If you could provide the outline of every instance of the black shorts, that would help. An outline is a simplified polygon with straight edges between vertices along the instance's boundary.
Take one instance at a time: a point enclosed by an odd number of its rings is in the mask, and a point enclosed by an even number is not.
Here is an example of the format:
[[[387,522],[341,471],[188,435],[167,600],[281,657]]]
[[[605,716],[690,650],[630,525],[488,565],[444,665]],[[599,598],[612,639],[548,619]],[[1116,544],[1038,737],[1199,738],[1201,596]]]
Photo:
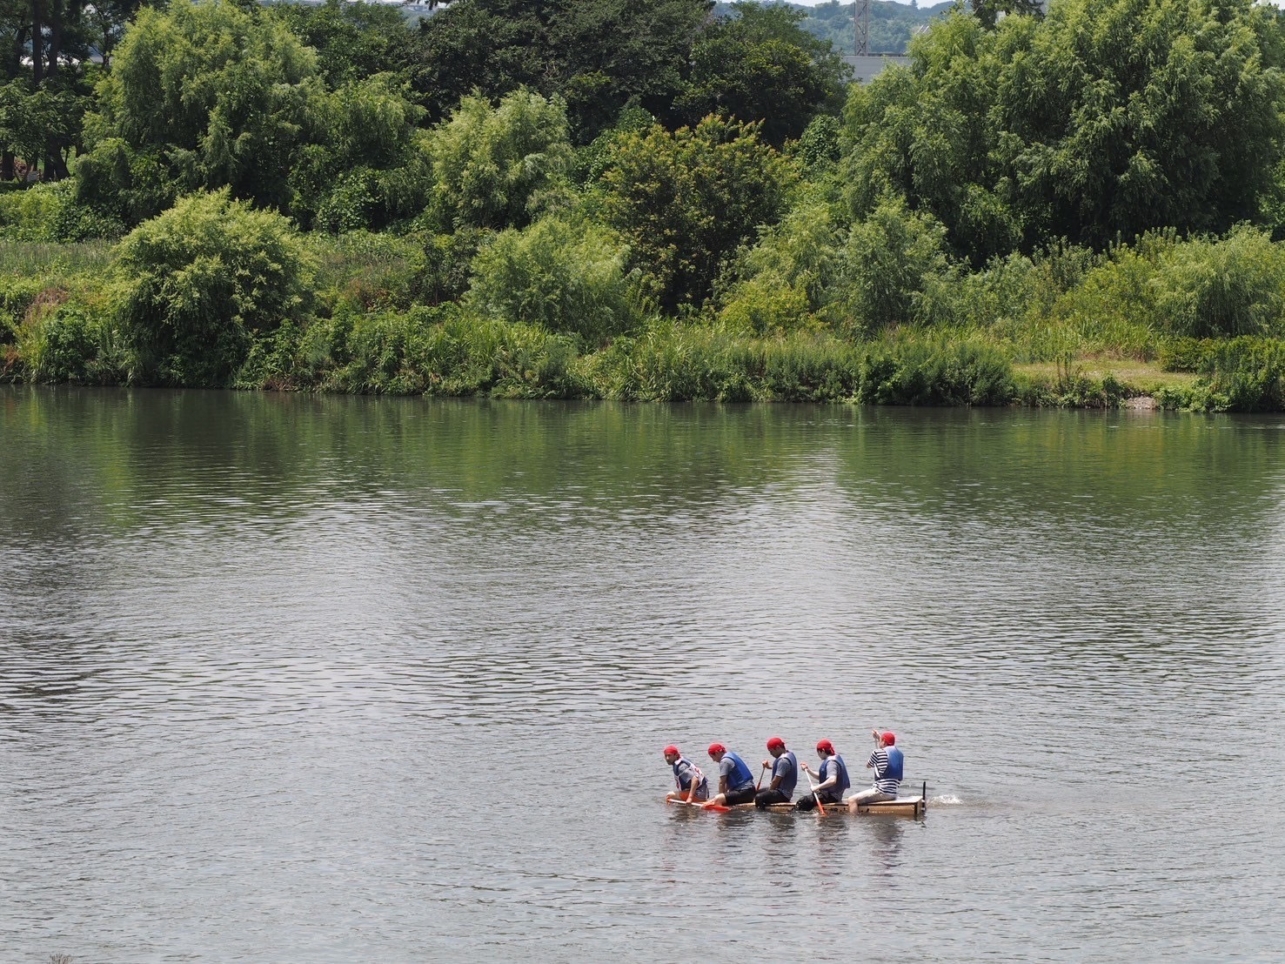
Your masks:
[[[816,799],[810,794],[799,799],[796,804],[796,808],[800,811],[809,812],[816,808]],[[835,799],[827,795],[821,795],[821,802],[826,808],[835,807],[839,807],[843,805],[841,799]]]
[[[729,806],[751,803],[754,802],[756,792],[755,788],[752,784],[738,790],[728,791],[725,796],[726,802]]]
[[[756,806],[760,809],[764,809],[771,804],[790,803],[790,797],[780,790],[764,789],[756,795],[755,800]]]

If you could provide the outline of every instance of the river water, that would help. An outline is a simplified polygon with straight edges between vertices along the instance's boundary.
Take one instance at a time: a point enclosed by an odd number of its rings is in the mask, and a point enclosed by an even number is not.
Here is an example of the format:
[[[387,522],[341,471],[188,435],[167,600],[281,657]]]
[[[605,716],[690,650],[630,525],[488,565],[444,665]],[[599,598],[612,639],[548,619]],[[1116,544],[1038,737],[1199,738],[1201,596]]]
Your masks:
[[[1279,960],[1285,953],[1285,832],[1285,419],[1006,410],[940,411],[793,406],[648,406],[388,400],[225,393],[4,389],[0,407],[0,960],[341,962],[875,958],[964,961]],[[773,733],[815,762],[812,743],[828,736],[860,774],[873,726],[897,731],[910,783],[930,785],[926,820],[702,813],[665,807],[667,742],[708,767],[703,747],[717,738],[757,766]]]

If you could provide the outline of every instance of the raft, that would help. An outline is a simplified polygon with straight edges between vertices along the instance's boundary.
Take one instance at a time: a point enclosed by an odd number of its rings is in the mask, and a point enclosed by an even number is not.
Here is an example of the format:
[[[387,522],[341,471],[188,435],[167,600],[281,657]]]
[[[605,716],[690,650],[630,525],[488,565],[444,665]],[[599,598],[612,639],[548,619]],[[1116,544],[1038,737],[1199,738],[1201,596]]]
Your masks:
[[[921,794],[914,797],[899,797],[894,800],[875,802],[859,806],[857,815],[907,816],[917,819],[925,817],[927,804],[926,780],[922,785]],[[795,809],[793,803],[770,804],[766,809],[774,813],[805,813]],[[846,803],[837,805],[825,804],[825,816],[836,814],[846,815],[850,813]],[[754,802],[732,806],[728,809],[742,811],[751,811],[756,809]],[[817,813],[815,809],[806,813]]]

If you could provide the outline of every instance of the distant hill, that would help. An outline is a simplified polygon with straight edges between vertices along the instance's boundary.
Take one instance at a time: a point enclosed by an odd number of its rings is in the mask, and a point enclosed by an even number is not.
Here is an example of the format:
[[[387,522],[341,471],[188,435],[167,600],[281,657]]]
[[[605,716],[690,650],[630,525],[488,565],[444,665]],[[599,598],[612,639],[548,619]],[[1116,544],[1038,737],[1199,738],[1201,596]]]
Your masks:
[[[915,31],[921,28],[934,18],[942,15],[954,5],[950,0],[924,7],[887,0],[872,0],[871,5],[869,49],[871,53],[904,53],[908,42]],[[808,14],[801,26],[820,38],[830,40],[839,53],[845,55],[854,53],[855,31],[855,3],[843,4],[833,1],[812,7],[789,4]],[[715,11],[720,14],[731,10],[726,3],[719,3]]]

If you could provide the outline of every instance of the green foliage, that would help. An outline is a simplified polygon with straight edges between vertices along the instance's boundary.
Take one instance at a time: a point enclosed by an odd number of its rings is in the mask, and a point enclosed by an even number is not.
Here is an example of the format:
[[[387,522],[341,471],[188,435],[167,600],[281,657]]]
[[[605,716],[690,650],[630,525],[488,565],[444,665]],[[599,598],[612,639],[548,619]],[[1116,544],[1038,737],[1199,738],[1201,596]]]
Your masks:
[[[316,51],[318,71],[330,86],[336,88],[384,73],[396,73],[407,78],[414,72],[418,60],[416,31],[396,5],[343,0],[327,0],[320,4],[285,2],[273,3],[269,8],[270,15],[278,19],[307,46]]]
[[[559,98],[548,99],[523,88],[505,96],[495,108],[483,96],[466,96],[449,120],[432,129],[427,146],[432,165],[431,212],[441,230],[469,227],[500,229],[528,224],[544,196],[563,182],[572,158],[564,103]]]
[[[821,41],[799,27],[804,12],[782,5],[764,6],[748,0],[732,4],[732,15],[709,25],[692,48],[689,75],[674,101],[670,117],[678,124],[693,126],[708,114],[723,114],[745,121],[762,121],[761,137],[778,148],[788,139],[798,138],[817,111],[838,111],[850,71],[826,41]]]
[[[1240,337],[1218,341],[1190,342],[1183,346],[1191,364],[1202,375],[1193,387],[1162,392],[1159,400],[1168,407],[1187,408],[1208,411],[1231,411],[1244,412],[1285,410],[1285,342],[1274,339]]]
[[[710,117],[694,127],[671,133],[657,127],[624,136],[617,142],[601,182],[603,216],[624,235],[631,247],[634,264],[653,276],[659,302],[668,310],[704,304],[727,258],[761,226],[773,223],[781,214],[797,174],[788,161],[758,139],[756,126]]]
[[[539,324],[554,332],[575,333],[591,345],[635,327],[642,317],[636,272],[630,275],[625,269],[629,249],[612,230],[590,223],[575,223],[557,217],[543,219],[523,231],[506,230],[480,251],[474,263],[474,275],[467,302],[486,315],[514,323]]]
[[[863,361],[858,401],[882,404],[913,405],[993,405],[1006,403],[1013,398],[1014,387],[1010,364],[1006,358],[992,346],[977,341],[923,340],[907,340],[874,347]]]
[[[979,267],[994,256],[1046,246],[1059,237],[1098,247],[1165,225],[1183,231],[1222,231],[1257,214],[1282,151],[1285,92],[1281,44],[1273,13],[1246,0],[1057,0],[1046,18],[1007,17],[990,32],[975,18],[958,12],[949,16],[912,45],[913,68],[886,70],[867,88],[853,89],[845,114],[849,151],[843,174],[853,212],[862,216],[886,191],[904,195],[912,208],[929,211],[946,226],[952,247]]]
[[[73,89],[61,88],[48,83],[32,89],[26,80],[16,80],[0,86],[0,142],[34,168],[44,162],[46,179],[58,179],[65,176],[67,155],[80,139],[82,121],[89,99]]]
[[[74,183],[66,181],[31,185],[25,189],[0,193],[0,237],[15,240],[49,242],[73,242],[92,238],[118,235],[121,231],[118,223],[103,217],[91,208],[77,203]]]
[[[925,289],[950,278],[952,269],[944,252],[944,229],[931,215],[908,211],[901,199],[893,197],[879,202],[868,217],[852,226],[844,253],[844,267],[835,302],[861,327],[869,331],[893,324],[925,320],[920,305]]]
[[[254,337],[271,332],[284,321],[302,316],[310,278],[309,264],[300,241],[285,218],[232,200],[226,190],[183,198],[172,209],[136,229],[121,242],[118,256],[120,328],[127,347],[134,354],[130,380],[175,385],[204,386],[225,384],[247,356]]]
[[[666,111],[680,87],[693,44],[706,21],[709,5],[705,0],[456,0],[422,24],[421,65],[414,83],[434,117],[445,117],[463,97],[477,91],[495,98],[525,86],[549,98],[559,97],[567,104],[575,142],[585,145],[612,123],[626,104],[633,101],[658,116]]]
[[[824,321],[814,316],[826,306],[843,271],[844,233],[835,224],[829,204],[810,198],[792,208],[778,224],[761,232],[757,245],[741,251],[729,275],[734,279],[720,298],[719,322],[730,330],[764,334],[786,332],[802,328],[823,326]]]
[[[174,182],[180,191],[229,186],[234,195],[285,210],[291,198],[287,177],[307,126],[309,99],[321,92],[314,54],[279,21],[225,2],[196,3],[177,0],[163,12],[144,7],[122,42],[112,71],[99,87],[99,114],[87,124],[98,162],[78,170],[78,177],[86,181],[84,197],[110,198],[110,186],[123,181],[128,189],[137,181]],[[123,161],[129,164],[126,173],[116,170]],[[109,183],[92,183],[95,178],[107,178]],[[135,173],[135,162],[145,169]]]

